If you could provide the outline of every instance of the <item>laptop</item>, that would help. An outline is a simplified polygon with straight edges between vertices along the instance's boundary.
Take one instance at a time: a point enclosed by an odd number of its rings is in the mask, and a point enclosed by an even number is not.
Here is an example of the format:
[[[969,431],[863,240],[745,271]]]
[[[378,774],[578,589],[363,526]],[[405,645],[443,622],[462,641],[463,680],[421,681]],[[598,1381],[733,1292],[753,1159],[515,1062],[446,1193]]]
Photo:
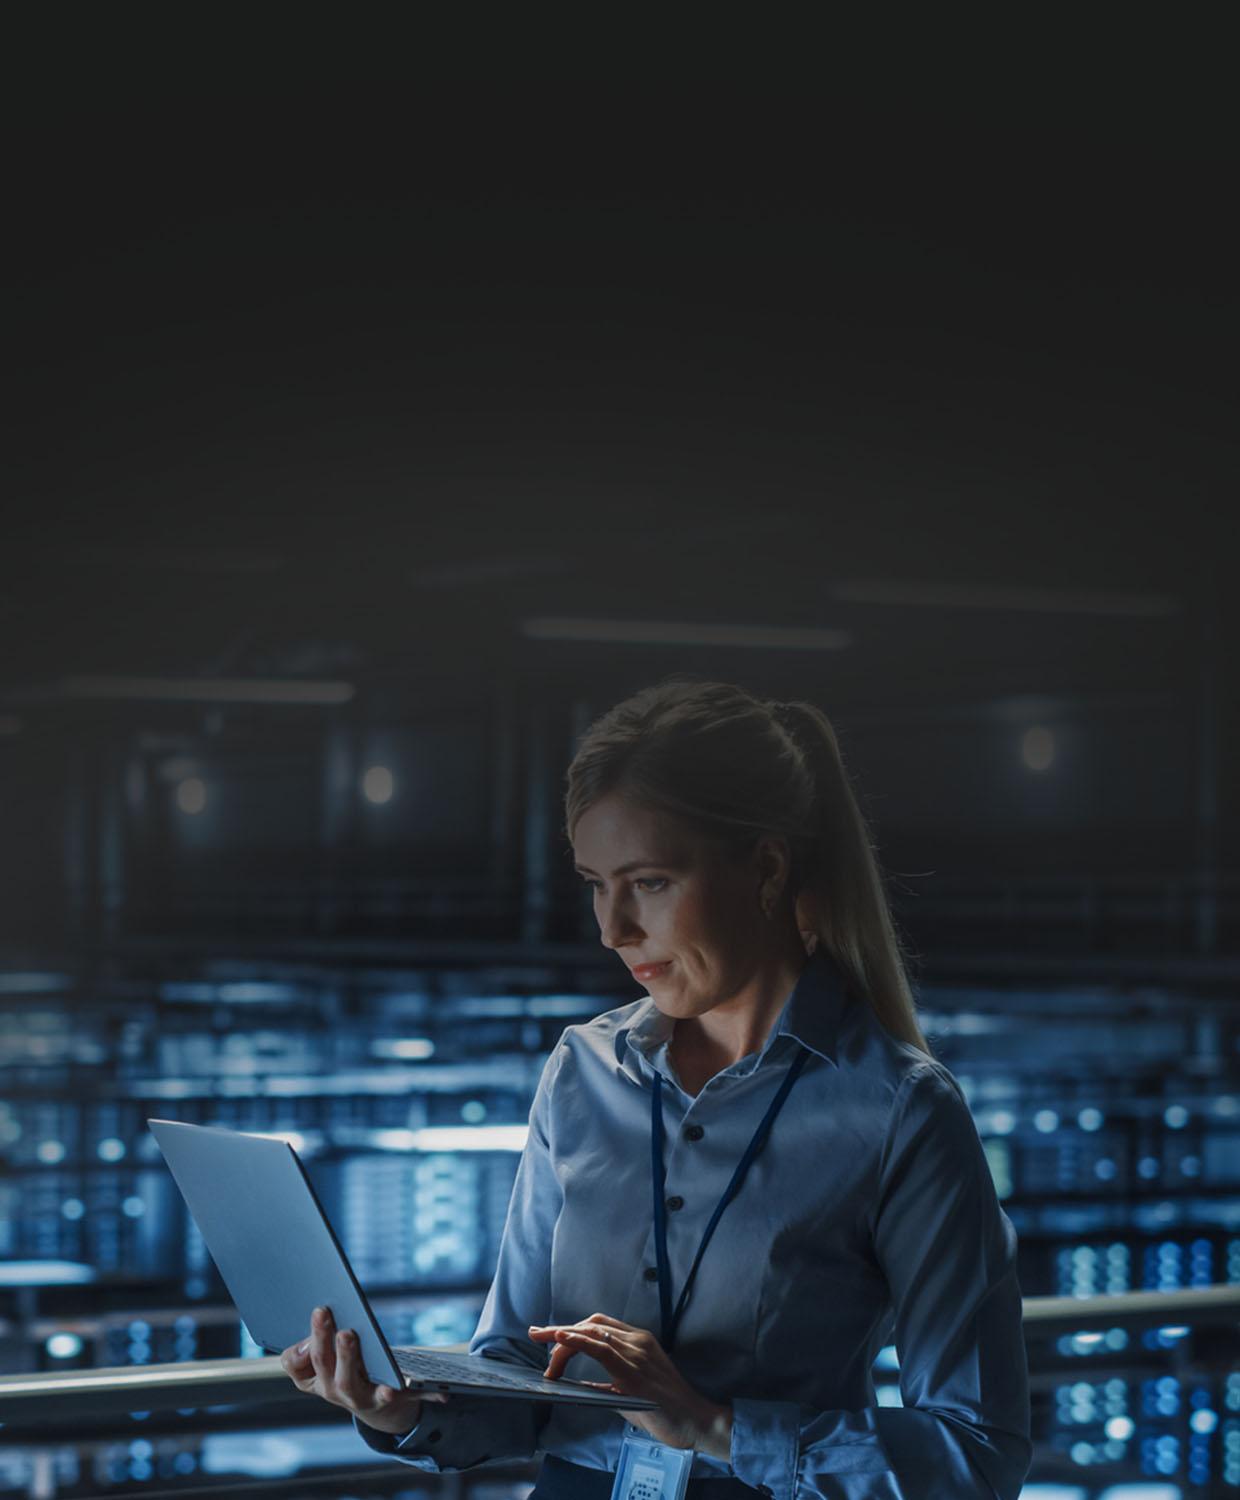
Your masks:
[[[657,1409],[657,1401],[598,1390],[567,1377],[547,1381],[533,1364],[422,1347],[390,1346],[327,1218],[295,1149],[281,1139],[151,1118],[148,1123],[250,1335],[267,1353],[277,1354],[308,1336],[314,1306],[329,1307],[338,1329],[355,1329],[369,1378],[399,1388],[477,1394],[628,1409]],[[531,1345],[531,1354],[545,1360],[542,1346]]]

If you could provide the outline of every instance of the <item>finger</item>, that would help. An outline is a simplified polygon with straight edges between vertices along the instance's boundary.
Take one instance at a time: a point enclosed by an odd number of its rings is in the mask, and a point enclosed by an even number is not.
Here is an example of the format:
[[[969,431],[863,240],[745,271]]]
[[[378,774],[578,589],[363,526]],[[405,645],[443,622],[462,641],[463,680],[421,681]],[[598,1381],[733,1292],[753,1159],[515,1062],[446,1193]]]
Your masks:
[[[542,1378],[552,1380],[559,1379],[572,1356],[574,1351],[566,1346],[557,1344],[552,1350]]]
[[[300,1370],[308,1370],[312,1367],[309,1354],[310,1340],[306,1339],[296,1344],[291,1345],[284,1349],[279,1357],[282,1365],[286,1372],[291,1374]]]
[[[544,1341],[554,1337],[559,1333],[571,1329],[584,1329],[590,1326],[588,1319],[582,1319],[577,1322],[548,1325],[529,1325],[528,1331],[530,1336]]]
[[[334,1322],[329,1311],[324,1308],[318,1308],[312,1318],[312,1331],[309,1351],[315,1372],[321,1383],[321,1393],[327,1396],[333,1387],[335,1375]]]
[[[644,1337],[654,1337],[646,1330],[637,1328],[602,1314],[596,1314],[577,1323],[541,1326],[529,1325],[528,1336],[535,1341],[546,1343],[569,1331],[589,1332],[600,1327],[608,1327],[614,1341],[618,1335],[633,1346]]]
[[[561,1347],[566,1347],[574,1352],[586,1352],[605,1366],[608,1370],[618,1374],[631,1371],[637,1366],[628,1356],[628,1351],[615,1339],[606,1340],[599,1335],[579,1330],[566,1330],[561,1336]]]
[[[564,1330],[563,1336],[573,1341],[583,1340],[587,1343],[577,1343],[576,1347],[604,1348],[623,1352],[631,1357],[637,1357],[641,1351],[643,1341],[651,1337],[643,1330],[630,1329],[624,1326],[616,1329],[606,1325],[585,1325]]]
[[[632,1333],[646,1332],[609,1315],[601,1313],[595,1313],[583,1322],[588,1323],[599,1324]]]
[[[310,1340],[308,1339],[299,1344],[290,1346],[280,1356],[282,1367],[292,1380],[299,1388],[308,1389],[313,1385],[315,1374],[310,1353]]]
[[[366,1375],[357,1334],[351,1330],[338,1332],[336,1339],[336,1371],[335,1376],[336,1390],[343,1402],[356,1411],[371,1410],[376,1406],[375,1387]]]
[[[595,1314],[573,1325],[557,1325],[561,1332],[578,1332],[590,1335],[605,1329],[606,1334],[600,1334],[608,1344],[615,1346],[625,1345],[635,1351],[644,1341],[654,1338],[647,1330],[638,1328],[603,1314]]]

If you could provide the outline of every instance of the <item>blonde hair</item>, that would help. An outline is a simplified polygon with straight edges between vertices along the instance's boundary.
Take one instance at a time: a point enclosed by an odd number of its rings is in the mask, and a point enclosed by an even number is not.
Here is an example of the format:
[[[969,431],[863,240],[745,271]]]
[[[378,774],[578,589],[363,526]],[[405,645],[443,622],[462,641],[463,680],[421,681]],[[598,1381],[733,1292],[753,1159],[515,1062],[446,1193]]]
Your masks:
[[[765,833],[787,837],[791,855],[789,895],[802,900],[819,943],[832,955],[857,995],[864,996],[887,1033],[928,1053],[908,978],[906,952],[891,915],[882,871],[829,718],[811,703],[763,701],[738,686],[677,676],[642,690],[608,710],[585,731],[566,774],[565,831],[570,840],[581,815],[601,797],[618,791],[643,805],[672,812],[737,854]]]

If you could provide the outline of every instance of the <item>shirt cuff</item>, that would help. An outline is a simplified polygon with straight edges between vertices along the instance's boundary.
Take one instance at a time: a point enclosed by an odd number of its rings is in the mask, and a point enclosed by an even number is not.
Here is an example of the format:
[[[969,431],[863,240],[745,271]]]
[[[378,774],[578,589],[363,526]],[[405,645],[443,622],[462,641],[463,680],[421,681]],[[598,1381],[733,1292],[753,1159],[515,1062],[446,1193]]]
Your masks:
[[[353,1424],[361,1440],[375,1452],[388,1456],[396,1457],[413,1466],[421,1468],[429,1472],[440,1472],[438,1464],[432,1456],[411,1452],[421,1440],[426,1438],[429,1425],[428,1419],[425,1414],[407,1434],[394,1434],[371,1428],[354,1415]]]
[[[733,1398],[730,1466],[741,1481],[772,1496],[777,1500],[792,1500],[796,1481],[801,1409],[796,1403],[745,1398]]]

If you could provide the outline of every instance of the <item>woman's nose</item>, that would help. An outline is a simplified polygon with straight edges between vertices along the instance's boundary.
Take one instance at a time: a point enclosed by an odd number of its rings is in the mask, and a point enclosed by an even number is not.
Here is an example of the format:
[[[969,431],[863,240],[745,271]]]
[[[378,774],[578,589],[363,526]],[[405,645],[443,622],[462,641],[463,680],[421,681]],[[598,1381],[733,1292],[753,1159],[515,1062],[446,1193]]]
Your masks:
[[[640,936],[642,932],[625,903],[617,903],[599,912],[600,936],[602,944],[609,948],[615,948]]]

